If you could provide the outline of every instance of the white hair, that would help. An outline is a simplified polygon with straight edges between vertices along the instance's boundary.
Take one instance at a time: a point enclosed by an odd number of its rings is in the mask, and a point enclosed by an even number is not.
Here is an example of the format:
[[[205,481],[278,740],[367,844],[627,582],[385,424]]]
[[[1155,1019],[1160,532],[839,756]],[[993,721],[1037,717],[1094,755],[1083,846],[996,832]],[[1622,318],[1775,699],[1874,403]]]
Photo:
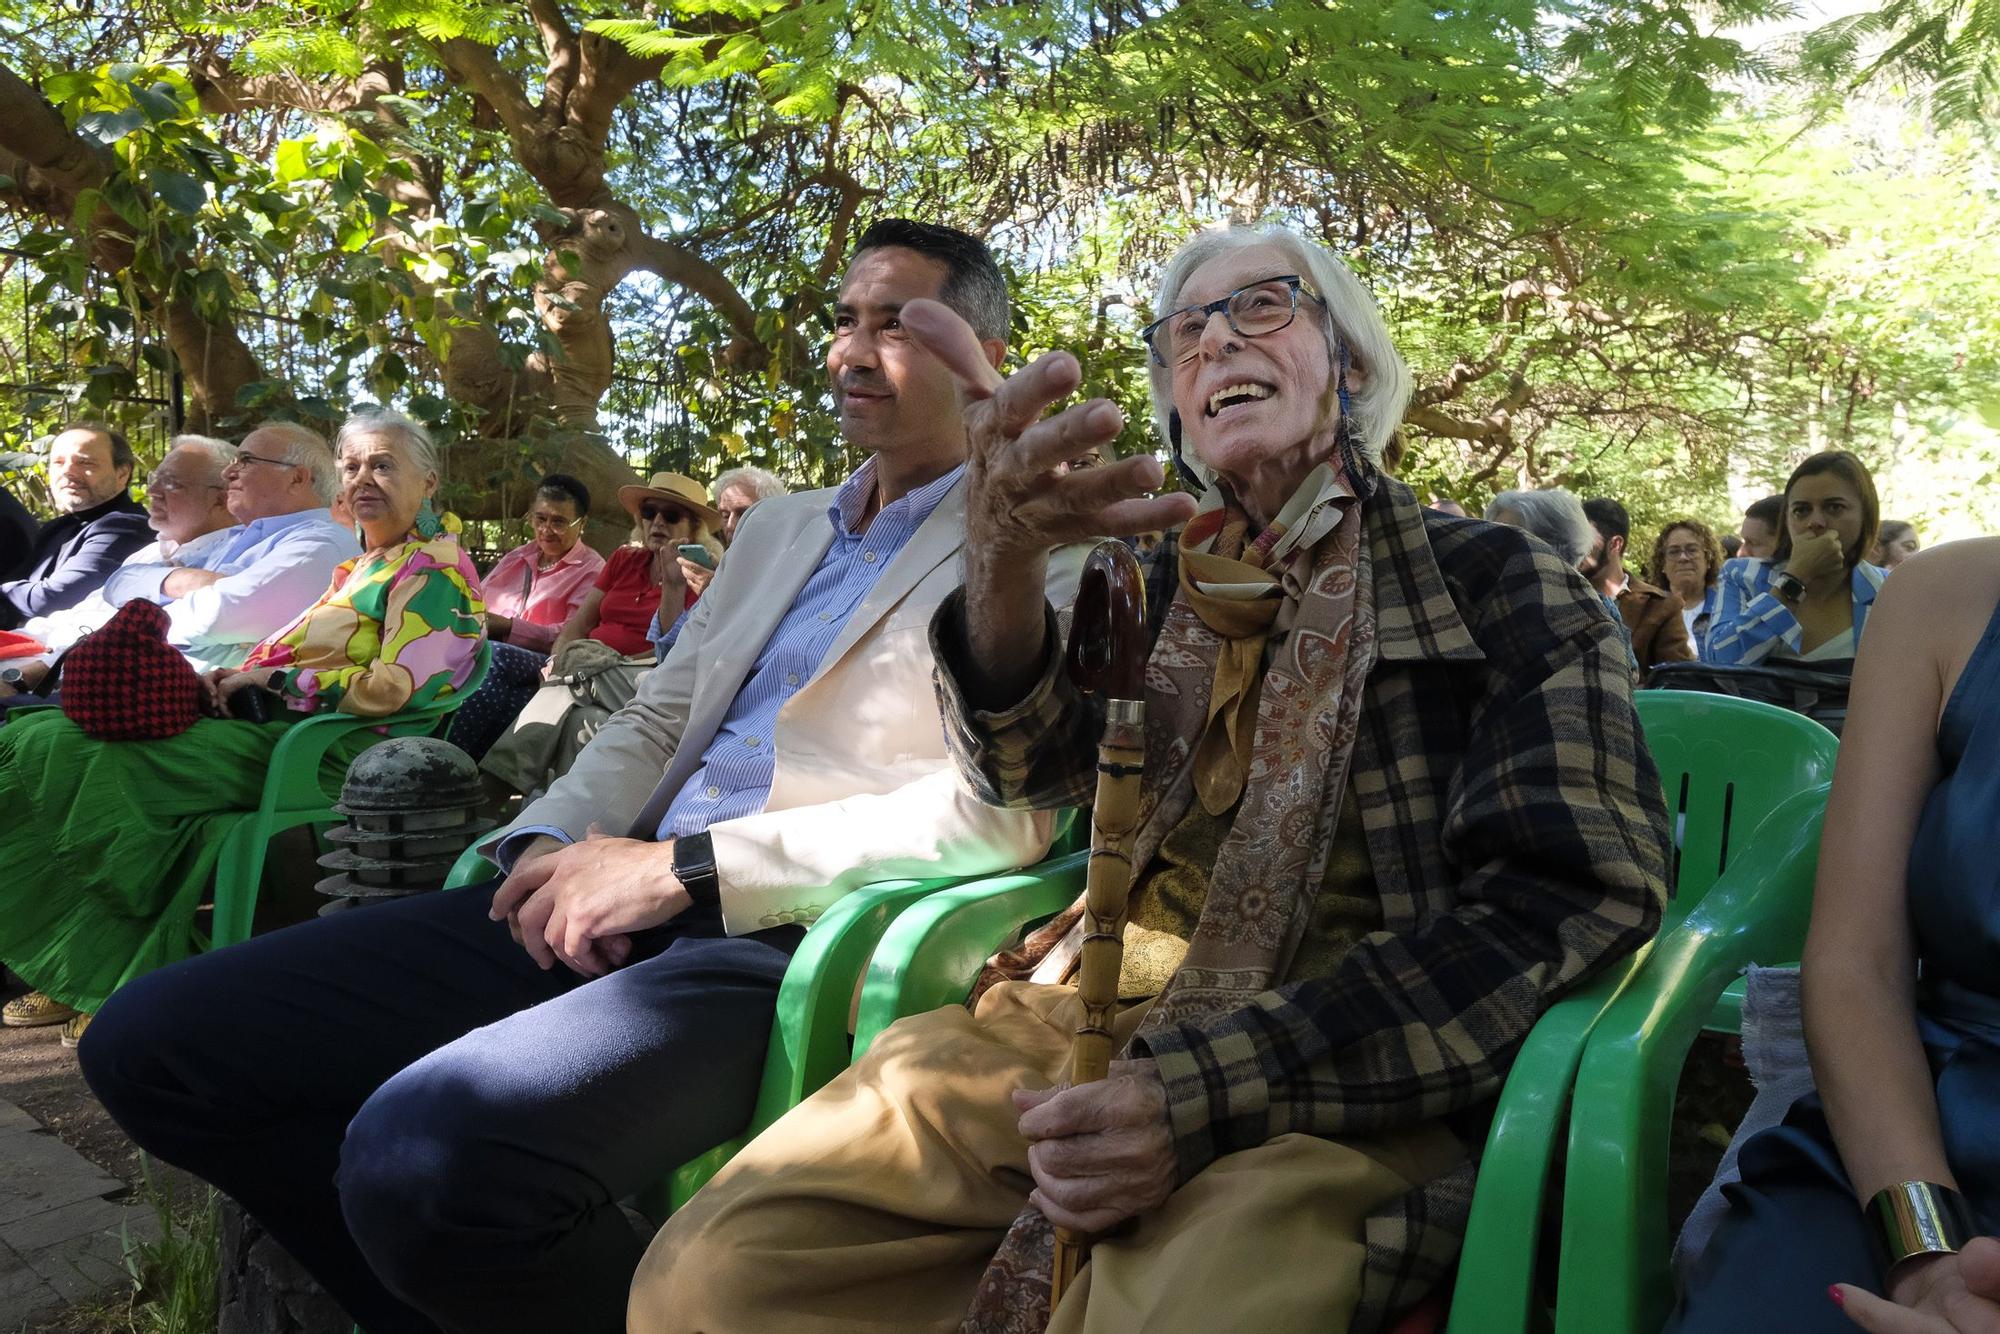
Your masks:
[[[168,453],[184,448],[204,456],[205,460],[212,468],[215,479],[219,481],[222,472],[236,462],[237,447],[222,439],[201,434],[185,433],[174,436],[170,439]]]
[[[737,487],[749,490],[757,502],[789,494],[788,488],[784,481],[767,470],[752,466],[740,466],[726,471],[717,477],[711,490],[712,500],[719,505],[725,491]]]
[[[275,421],[258,426],[245,436],[245,443],[254,435],[274,436],[282,442],[282,456],[284,461],[308,469],[312,493],[322,505],[330,505],[336,493],[338,484],[336,457],[322,435],[299,423]]]
[[[424,426],[406,415],[386,408],[366,407],[354,411],[341,426],[335,445],[335,453],[342,453],[353,440],[368,436],[383,436],[396,439],[420,470],[434,474],[439,471],[436,447],[432,437]]]
[[[1412,378],[1371,295],[1333,251],[1280,225],[1263,228],[1233,227],[1203,232],[1184,245],[1165,266],[1154,308],[1160,316],[1177,308],[1188,280],[1200,267],[1226,253],[1258,246],[1273,246],[1323,300],[1319,325],[1328,342],[1330,359],[1337,368],[1342,343],[1347,347],[1350,365],[1360,367],[1366,377],[1351,397],[1350,435],[1363,456],[1378,467],[1390,438],[1402,419],[1412,387]],[[1171,391],[1172,369],[1150,362],[1150,382],[1156,429],[1170,448],[1169,416],[1174,410]],[[1185,461],[1205,481],[1212,481],[1212,471],[1189,451]]]
[[[1483,518],[1496,521],[1499,514],[1512,513],[1518,520],[1515,526],[1548,543],[1569,566],[1575,567],[1588,557],[1598,536],[1579,499],[1568,491],[1557,487],[1537,490],[1515,490],[1498,493],[1486,508]]]

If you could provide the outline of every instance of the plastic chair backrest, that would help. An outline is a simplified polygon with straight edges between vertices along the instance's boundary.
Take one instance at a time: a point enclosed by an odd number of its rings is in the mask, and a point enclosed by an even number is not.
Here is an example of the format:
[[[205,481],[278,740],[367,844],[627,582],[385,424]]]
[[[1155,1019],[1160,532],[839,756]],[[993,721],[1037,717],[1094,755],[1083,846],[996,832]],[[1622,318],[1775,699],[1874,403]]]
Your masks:
[[[1659,770],[1677,850],[1669,924],[1685,916],[1727,866],[1731,848],[1747,838],[1775,807],[1795,794],[1830,782],[1839,741],[1826,728],[1796,713],[1754,700],[1684,691],[1640,691],[1634,698],[1648,747]]]

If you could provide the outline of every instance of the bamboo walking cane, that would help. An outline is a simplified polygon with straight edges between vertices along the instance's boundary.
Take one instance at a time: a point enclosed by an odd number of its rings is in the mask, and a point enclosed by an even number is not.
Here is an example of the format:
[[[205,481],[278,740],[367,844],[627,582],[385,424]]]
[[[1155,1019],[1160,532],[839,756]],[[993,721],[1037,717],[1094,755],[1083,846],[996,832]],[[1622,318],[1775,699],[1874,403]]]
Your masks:
[[[1067,655],[1068,675],[1084,692],[1105,695],[1108,715],[1098,754],[1098,776],[1091,816],[1092,840],[1087,872],[1078,991],[1085,1012],[1073,1040],[1068,1080],[1073,1086],[1103,1079],[1113,1055],[1112,1021],[1117,1003],[1124,928],[1134,873],[1132,862],[1144,752],[1143,673],[1146,655],[1144,591],[1137,560],[1124,542],[1105,541],[1091,551],[1079,586]],[[1090,1238],[1056,1228],[1050,1304],[1052,1313],[1085,1261]]]

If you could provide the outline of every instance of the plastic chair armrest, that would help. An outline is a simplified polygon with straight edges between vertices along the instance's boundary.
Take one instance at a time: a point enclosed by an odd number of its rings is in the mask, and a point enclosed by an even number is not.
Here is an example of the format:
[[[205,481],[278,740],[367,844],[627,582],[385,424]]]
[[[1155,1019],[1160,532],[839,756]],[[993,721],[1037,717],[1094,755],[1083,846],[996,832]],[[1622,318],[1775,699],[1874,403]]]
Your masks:
[[[1638,968],[1644,954],[1618,962],[1549,1008],[1531,1030],[1509,1071],[1486,1139],[1450,1308],[1449,1334],[1523,1334],[1534,1325],[1532,1307],[1543,1212],[1558,1136],[1566,1121],[1575,1076],[1591,1029]]]
[[[1673,1097],[1687,1054],[1723,989],[1751,963],[1796,958],[1806,929],[1827,791],[1822,787],[1792,796],[1774,810],[1682,924],[1659,941],[1632,986],[1613,1002],[1591,1033],[1580,1065],[1572,1114],[1564,1204],[1557,1323],[1558,1334],[1656,1331],[1671,1302],[1664,1189]]]
[[[1062,911],[1082,892],[1089,855],[1087,850],[1056,858],[1024,871],[994,877],[938,892],[903,914],[884,935],[869,964],[856,1023],[853,1056],[858,1061],[878,1034],[898,1018],[965,1001],[984,961],[1024,923]]]

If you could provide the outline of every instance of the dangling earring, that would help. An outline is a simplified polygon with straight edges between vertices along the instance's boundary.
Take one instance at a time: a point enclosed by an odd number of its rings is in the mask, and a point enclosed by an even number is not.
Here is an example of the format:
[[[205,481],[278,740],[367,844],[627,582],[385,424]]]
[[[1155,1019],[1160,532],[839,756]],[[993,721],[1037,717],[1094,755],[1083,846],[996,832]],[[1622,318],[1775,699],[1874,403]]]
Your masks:
[[[1351,428],[1352,398],[1347,379],[1349,351],[1344,339],[1339,339],[1336,393],[1339,405],[1339,417],[1336,427],[1337,448],[1350,485],[1357,495],[1365,499],[1373,493],[1376,479],[1375,469],[1365,456]]]
[[[444,526],[432,505],[430,498],[426,497],[422,502],[416,516],[415,525],[418,536],[425,541],[433,540],[444,532]]]

